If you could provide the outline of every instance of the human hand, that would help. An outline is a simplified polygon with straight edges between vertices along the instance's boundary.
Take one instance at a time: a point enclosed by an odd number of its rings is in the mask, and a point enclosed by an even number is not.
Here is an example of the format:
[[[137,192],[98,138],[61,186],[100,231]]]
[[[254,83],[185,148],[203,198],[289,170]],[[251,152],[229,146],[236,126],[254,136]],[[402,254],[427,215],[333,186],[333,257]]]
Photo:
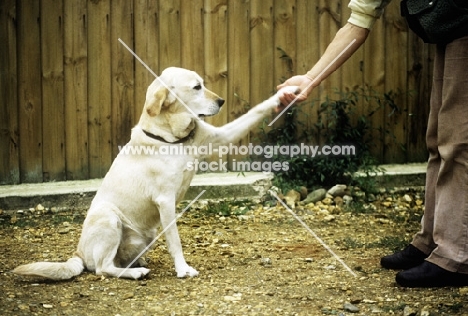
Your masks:
[[[298,75],[290,78],[283,83],[277,86],[278,90],[284,87],[289,86],[298,86],[300,94],[295,94],[289,91],[286,91],[279,96],[282,106],[286,106],[295,100],[298,102],[306,100],[313,88],[311,79],[305,75]]]

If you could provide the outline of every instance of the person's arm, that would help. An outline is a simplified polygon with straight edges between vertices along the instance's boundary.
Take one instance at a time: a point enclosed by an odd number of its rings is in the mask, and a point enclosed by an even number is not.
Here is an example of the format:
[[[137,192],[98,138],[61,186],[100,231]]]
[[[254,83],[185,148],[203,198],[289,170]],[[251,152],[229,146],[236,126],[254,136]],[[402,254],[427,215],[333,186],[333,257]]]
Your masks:
[[[350,0],[348,7],[351,9],[351,14],[347,24],[339,30],[319,61],[313,67],[307,74],[292,77],[277,87],[279,89],[285,86],[300,86],[301,93],[296,101],[302,101],[306,99],[313,89],[317,86],[354,54],[354,53],[365,41],[374,23],[383,13],[384,8],[393,0]],[[290,93],[285,93],[280,99],[283,105],[289,105],[298,96]]]
[[[311,91],[338,68],[353,55],[356,50],[364,43],[369,33],[368,29],[348,23],[339,30],[320,59],[307,74],[303,75],[294,76],[277,86],[278,89],[287,86],[299,86],[301,92],[297,100],[298,101],[306,100]],[[280,97],[281,103],[287,105],[289,104],[298,96],[291,93],[285,93]]]

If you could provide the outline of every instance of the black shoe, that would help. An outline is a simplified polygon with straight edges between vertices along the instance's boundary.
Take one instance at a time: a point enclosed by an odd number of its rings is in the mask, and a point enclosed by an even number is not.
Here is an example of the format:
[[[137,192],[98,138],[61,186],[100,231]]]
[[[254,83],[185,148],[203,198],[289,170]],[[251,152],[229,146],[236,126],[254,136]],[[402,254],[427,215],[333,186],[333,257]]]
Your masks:
[[[396,278],[396,282],[403,287],[417,288],[442,287],[453,287],[468,286],[468,274],[457,273],[448,271],[434,264],[424,260],[422,264],[414,268],[397,273]]]
[[[423,263],[428,256],[423,252],[414,246],[410,244],[404,249],[391,255],[386,256],[381,258],[381,266],[388,269],[403,270],[412,268],[417,266]]]

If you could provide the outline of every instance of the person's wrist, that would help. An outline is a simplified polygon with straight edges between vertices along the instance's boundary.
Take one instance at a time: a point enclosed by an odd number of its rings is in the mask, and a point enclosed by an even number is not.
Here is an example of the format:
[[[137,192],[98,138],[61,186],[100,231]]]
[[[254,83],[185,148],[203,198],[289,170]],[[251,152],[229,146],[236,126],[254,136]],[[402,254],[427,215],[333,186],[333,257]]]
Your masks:
[[[309,81],[308,86],[312,87],[310,88],[314,88],[319,84],[316,81],[316,80],[312,74],[310,74],[310,72],[307,73],[303,76]]]
[[[305,78],[311,80],[309,81],[313,81],[314,80],[312,76],[308,73],[307,72],[304,76]]]

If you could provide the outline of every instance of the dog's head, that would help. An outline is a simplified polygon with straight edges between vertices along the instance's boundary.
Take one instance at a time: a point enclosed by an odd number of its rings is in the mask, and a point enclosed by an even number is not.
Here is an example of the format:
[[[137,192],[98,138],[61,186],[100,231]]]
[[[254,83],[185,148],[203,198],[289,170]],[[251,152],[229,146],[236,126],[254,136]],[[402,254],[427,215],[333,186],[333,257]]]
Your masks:
[[[211,116],[217,114],[224,103],[224,100],[214,93],[205,88],[203,80],[197,73],[183,68],[170,67],[164,70],[161,75],[152,82],[147,90],[145,103],[140,122],[141,128],[154,130],[161,129],[157,135],[164,137],[168,141],[173,141],[185,137],[192,131],[195,126],[195,120],[199,117]],[[166,135],[159,135],[162,133],[169,133],[168,126],[173,137]],[[160,126],[152,126],[157,122]]]
[[[181,68],[171,67],[164,70],[159,78],[155,79],[147,89],[145,108],[148,114],[152,116],[157,115],[166,108],[168,108],[176,104],[180,108],[179,104],[187,111],[199,116],[209,116],[217,114],[225,101],[217,95],[206,88],[202,78],[196,72]],[[178,112],[179,110],[171,109]]]

